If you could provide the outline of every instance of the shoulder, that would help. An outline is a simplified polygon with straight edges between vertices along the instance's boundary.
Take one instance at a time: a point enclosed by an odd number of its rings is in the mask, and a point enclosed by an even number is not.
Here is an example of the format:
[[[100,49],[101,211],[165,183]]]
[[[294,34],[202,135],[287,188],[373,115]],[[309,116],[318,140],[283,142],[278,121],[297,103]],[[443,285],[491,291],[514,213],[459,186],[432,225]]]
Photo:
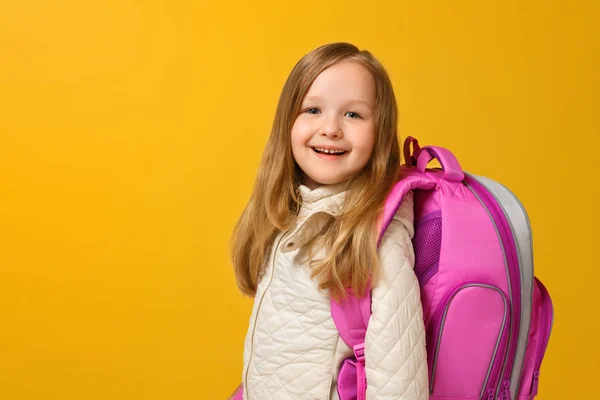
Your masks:
[[[412,191],[410,191],[404,196],[399,208],[393,218],[393,222],[400,223],[408,232],[411,239],[413,238],[414,234],[414,195]]]
[[[391,237],[407,236],[411,241],[414,236],[414,195],[412,191],[409,191],[403,198],[401,203],[392,220],[385,232],[382,240],[382,244],[387,239]]]
[[[414,197],[412,191],[409,191],[404,197],[390,224],[386,230],[380,244],[379,249],[380,261],[383,263],[396,263],[403,259],[407,258],[412,262],[414,258],[414,254],[412,246],[412,239],[414,236]]]

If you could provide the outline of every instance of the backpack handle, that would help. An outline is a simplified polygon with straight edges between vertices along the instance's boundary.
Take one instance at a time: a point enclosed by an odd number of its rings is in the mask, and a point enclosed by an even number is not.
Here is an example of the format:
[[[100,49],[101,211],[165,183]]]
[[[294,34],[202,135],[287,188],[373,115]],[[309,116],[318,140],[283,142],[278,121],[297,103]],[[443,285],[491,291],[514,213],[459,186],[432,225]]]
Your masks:
[[[405,165],[412,167],[417,165],[417,159],[421,153],[421,149],[419,145],[418,139],[408,135],[404,142],[403,148],[403,152],[405,160]],[[411,153],[411,144],[413,146],[413,150]]]
[[[417,168],[419,172],[424,173],[429,162],[435,158],[438,160],[444,172],[443,178],[448,181],[461,182],[464,178],[464,173],[456,157],[448,150],[444,148],[435,146],[427,146],[422,148],[417,161]]]

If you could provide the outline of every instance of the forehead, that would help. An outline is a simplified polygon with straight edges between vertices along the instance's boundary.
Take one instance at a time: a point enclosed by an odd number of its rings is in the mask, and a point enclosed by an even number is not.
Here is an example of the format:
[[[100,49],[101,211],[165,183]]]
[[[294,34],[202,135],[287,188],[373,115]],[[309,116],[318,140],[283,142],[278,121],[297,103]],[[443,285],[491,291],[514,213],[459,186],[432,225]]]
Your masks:
[[[358,62],[347,60],[336,64],[326,69],[319,74],[309,89],[304,100],[309,100],[338,101],[360,103],[372,106],[375,101],[375,81],[372,75],[368,69]]]

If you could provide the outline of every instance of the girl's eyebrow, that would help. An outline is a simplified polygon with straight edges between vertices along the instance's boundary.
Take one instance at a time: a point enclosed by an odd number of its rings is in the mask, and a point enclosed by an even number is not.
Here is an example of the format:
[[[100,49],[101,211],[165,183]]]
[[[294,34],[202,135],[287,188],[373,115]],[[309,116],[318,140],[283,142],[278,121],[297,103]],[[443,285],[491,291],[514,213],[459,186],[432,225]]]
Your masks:
[[[370,103],[364,100],[358,99],[353,99],[346,102],[349,104],[355,103],[356,104],[363,104],[367,106],[368,107],[372,107]],[[305,100],[321,100],[321,97],[317,96],[306,96]]]

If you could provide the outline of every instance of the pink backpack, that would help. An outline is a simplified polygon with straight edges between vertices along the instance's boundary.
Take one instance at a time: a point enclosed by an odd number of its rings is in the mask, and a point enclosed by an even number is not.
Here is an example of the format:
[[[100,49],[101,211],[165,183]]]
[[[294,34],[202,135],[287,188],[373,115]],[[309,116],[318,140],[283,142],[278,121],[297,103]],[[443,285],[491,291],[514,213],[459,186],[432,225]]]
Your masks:
[[[413,239],[415,254],[415,272],[420,283],[426,334],[430,398],[438,400],[491,399],[533,399],[537,393],[540,367],[549,339],[553,321],[553,307],[547,290],[533,274],[531,231],[527,215],[521,203],[507,188],[489,179],[464,173],[454,155],[444,148],[429,146],[420,149],[416,139],[409,137],[404,144],[404,154],[408,165],[402,165],[402,176],[386,199],[379,242],[399,207],[404,195],[411,189],[414,193],[415,235]],[[364,298],[348,297],[341,305],[332,300],[332,315],[343,340],[354,349],[355,357],[344,361],[338,381],[338,390],[341,400],[364,399],[367,385],[364,367],[364,339],[371,311],[370,291]],[[438,160],[443,169],[425,169],[433,158]]]

